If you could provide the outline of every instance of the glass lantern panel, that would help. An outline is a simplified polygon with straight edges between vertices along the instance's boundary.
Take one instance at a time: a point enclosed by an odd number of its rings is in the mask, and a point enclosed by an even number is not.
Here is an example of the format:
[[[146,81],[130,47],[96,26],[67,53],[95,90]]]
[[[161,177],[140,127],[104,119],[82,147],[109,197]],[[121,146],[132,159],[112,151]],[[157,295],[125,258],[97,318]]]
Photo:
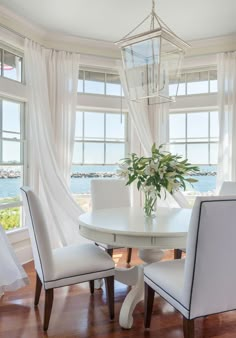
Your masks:
[[[159,88],[159,74],[160,52],[160,37],[148,39],[138,43],[132,44],[123,48],[122,49],[122,54],[127,81],[130,96],[131,100],[143,99],[154,95],[158,92]]]
[[[182,60],[182,54],[177,50],[173,51],[165,52],[163,47],[161,55],[161,65],[160,70],[161,78],[160,76],[161,82],[160,80],[161,85],[159,91],[159,95],[163,96],[163,101],[161,102],[165,102],[164,98],[167,98],[171,96],[173,98],[177,96],[178,88],[181,76],[180,71],[180,67]]]

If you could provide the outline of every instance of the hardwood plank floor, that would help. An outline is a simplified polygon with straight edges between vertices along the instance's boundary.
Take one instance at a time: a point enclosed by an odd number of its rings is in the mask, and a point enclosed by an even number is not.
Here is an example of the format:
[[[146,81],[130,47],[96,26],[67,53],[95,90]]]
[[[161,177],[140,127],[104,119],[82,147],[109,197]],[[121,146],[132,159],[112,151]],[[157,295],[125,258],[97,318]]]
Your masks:
[[[142,337],[155,338],[153,337],[166,338],[183,338],[182,321],[182,316],[176,311],[166,302],[158,296],[155,298],[154,309],[151,326],[151,329],[145,331],[143,323],[143,302],[140,302],[137,306],[134,313],[134,324],[132,330],[124,330],[120,328],[118,321],[119,312],[122,302],[128,292],[128,287],[116,282],[115,287],[115,320],[110,322],[106,300],[106,295],[104,289],[95,290],[94,295],[90,295],[88,283],[80,284],[69,287],[60,288],[55,290],[53,308],[48,332],[44,333],[42,329],[44,294],[43,289],[38,308],[34,308],[34,298],[35,274],[32,261],[24,266],[29,276],[31,281],[30,285],[15,292],[8,292],[0,299],[0,338],[23,338],[56,337],[60,338],[71,337],[78,337],[85,338],[89,337],[110,338],[133,337],[137,338]],[[225,338],[236,338],[236,311],[211,316],[196,320],[195,331],[196,338],[206,338],[210,337]],[[126,250],[115,250],[114,254],[114,258],[118,266],[126,266]],[[133,251],[131,264],[135,264],[140,261],[135,250]],[[165,255],[164,259],[168,259],[173,257],[173,251],[167,251]]]

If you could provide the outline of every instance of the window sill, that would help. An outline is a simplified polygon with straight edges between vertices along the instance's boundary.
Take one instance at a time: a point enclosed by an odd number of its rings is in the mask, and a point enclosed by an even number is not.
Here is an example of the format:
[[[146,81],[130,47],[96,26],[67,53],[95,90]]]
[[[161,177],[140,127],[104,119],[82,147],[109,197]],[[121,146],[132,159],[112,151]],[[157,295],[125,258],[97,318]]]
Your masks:
[[[19,243],[20,242],[29,239],[29,235],[28,228],[24,227],[21,228],[12,230],[6,232],[6,233],[11,244]]]

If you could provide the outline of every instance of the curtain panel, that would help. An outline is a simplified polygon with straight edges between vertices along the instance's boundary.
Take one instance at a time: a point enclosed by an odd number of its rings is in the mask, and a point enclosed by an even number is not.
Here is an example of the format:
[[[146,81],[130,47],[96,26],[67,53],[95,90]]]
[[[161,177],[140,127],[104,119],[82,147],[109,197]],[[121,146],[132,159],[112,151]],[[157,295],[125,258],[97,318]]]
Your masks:
[[[230,52],[226,53],[218,54],[218,96],[219,118],[219,141],[218,162],[217,185],[217,189],[218,191],[224,181],[236,181],[236,52]]]
[[[127,103],[131,120],[132,137],[131,142],[131,152],[135,152],[139,147],[137,145],[137,141],[139,141],[141,146],[141,150],[138,154],[142,153],[146,156],[151,156],[151,148],[154,142],[158,148],[158,146],[163,145],[163,150],[168,150],[169,134],[169,103],[148,105],[145,101],[138,102],[129,100],[129,93],[126,79],[124,71],[120,63],[118,63],[118,68],[122,86]],[[181,192],[177,194],[172,195],[166,191],[167,192],[162,192],[162,198],[157,200],[157,205],[163,207],[181,207],[184,199],[187,206],[189,204]],[[134,188],[133,199],[136,203],[142,200],[136,196]]]
[[[58,51],[47,49],[30,40],[25,39],[25,66],[26,80],[28,92],[29,140],[29,161],[30,185],[41,199],[49,230],[52,243],[54,247],[61,245],[65,245],[83,241],[83,238],[79,235],[78,224],[78,216],[81,214],[82,210],[75,201],[72,196],[68,186],[69,180],[73,149],[78,75],[79,67],[79,55],[63,51]]]
[[[0,258],[1,256],[0,265],[0,297],[6,291],[14,291],[29,284],[29,281],[26,273],[23,268],[19,262],[13,249],[10,244],[4,229],[0,226]]]

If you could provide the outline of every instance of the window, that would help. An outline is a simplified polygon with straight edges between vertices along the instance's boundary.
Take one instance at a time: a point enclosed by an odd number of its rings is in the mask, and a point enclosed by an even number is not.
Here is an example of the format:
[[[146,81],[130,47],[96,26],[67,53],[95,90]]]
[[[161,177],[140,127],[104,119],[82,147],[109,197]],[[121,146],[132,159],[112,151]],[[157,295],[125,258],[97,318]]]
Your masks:
[[[202,112],[194,112],[170,113],[169,125],[170,147],[171,152],[181,155],[189,160],[193,164],[199,165],[201,171],[198,178],[199,182],[194,185],[195,189],[201,191],[209,191],[215,188],[215,177],[217,169],[218,139],[219,141],[219,129],[218,112],[214,111],[204,111]]]
[[[22,68],[23,58],[20,56],[14,53],[4,49],[1,49],[1,76],[5,77],[6,78],[20,82],[22,82]]]
[[[180,78],[178,90],[178,96],[188,95],[203,94],[216,93],[217,91],[217,71],[214,69],[210,70],[200,71],[189,72],[183,73]],[[176,85],[171,83],[169,86],[169,91],[170,95],[174,95],[175,86]]]
[[[76,115],[76,122],[75,143],[73,161],[74,164],[87,165],[112,165],[117,164],[118,160],[124,156],[127,139],[127,114],[114,113],[108,112],[82,112],[78,111]]]
[[[105,95],[120,96],[121,94],[121,88],[120,79],[118,74],[114,74],[95,71],[80,70],[79,73],[78,88],[78,92],[82,93],[91,94]]]
[[[84,204],[89,202],[83,195],[89,194],[90,190],[90,180],[95,177],[112,177],[116,175],[117,164],[120,159],[125,157],[127,144],[127,113],[122,114],[113,112],[94,112],[88,111],[84,112],[78,111],[76,115],[76,125],[74,151],[72,168],[71,191],[75,194],[77,199],[82,207],[87,208]]]
[[[0,99],[0,222],[5,229],[8,230],[22,226],[21,225],[21,212],[20,191],[19,189],[22,184],[23,172],[23,162],[24,122],[24,104],[16,101],[12,101],[4,99]]]

